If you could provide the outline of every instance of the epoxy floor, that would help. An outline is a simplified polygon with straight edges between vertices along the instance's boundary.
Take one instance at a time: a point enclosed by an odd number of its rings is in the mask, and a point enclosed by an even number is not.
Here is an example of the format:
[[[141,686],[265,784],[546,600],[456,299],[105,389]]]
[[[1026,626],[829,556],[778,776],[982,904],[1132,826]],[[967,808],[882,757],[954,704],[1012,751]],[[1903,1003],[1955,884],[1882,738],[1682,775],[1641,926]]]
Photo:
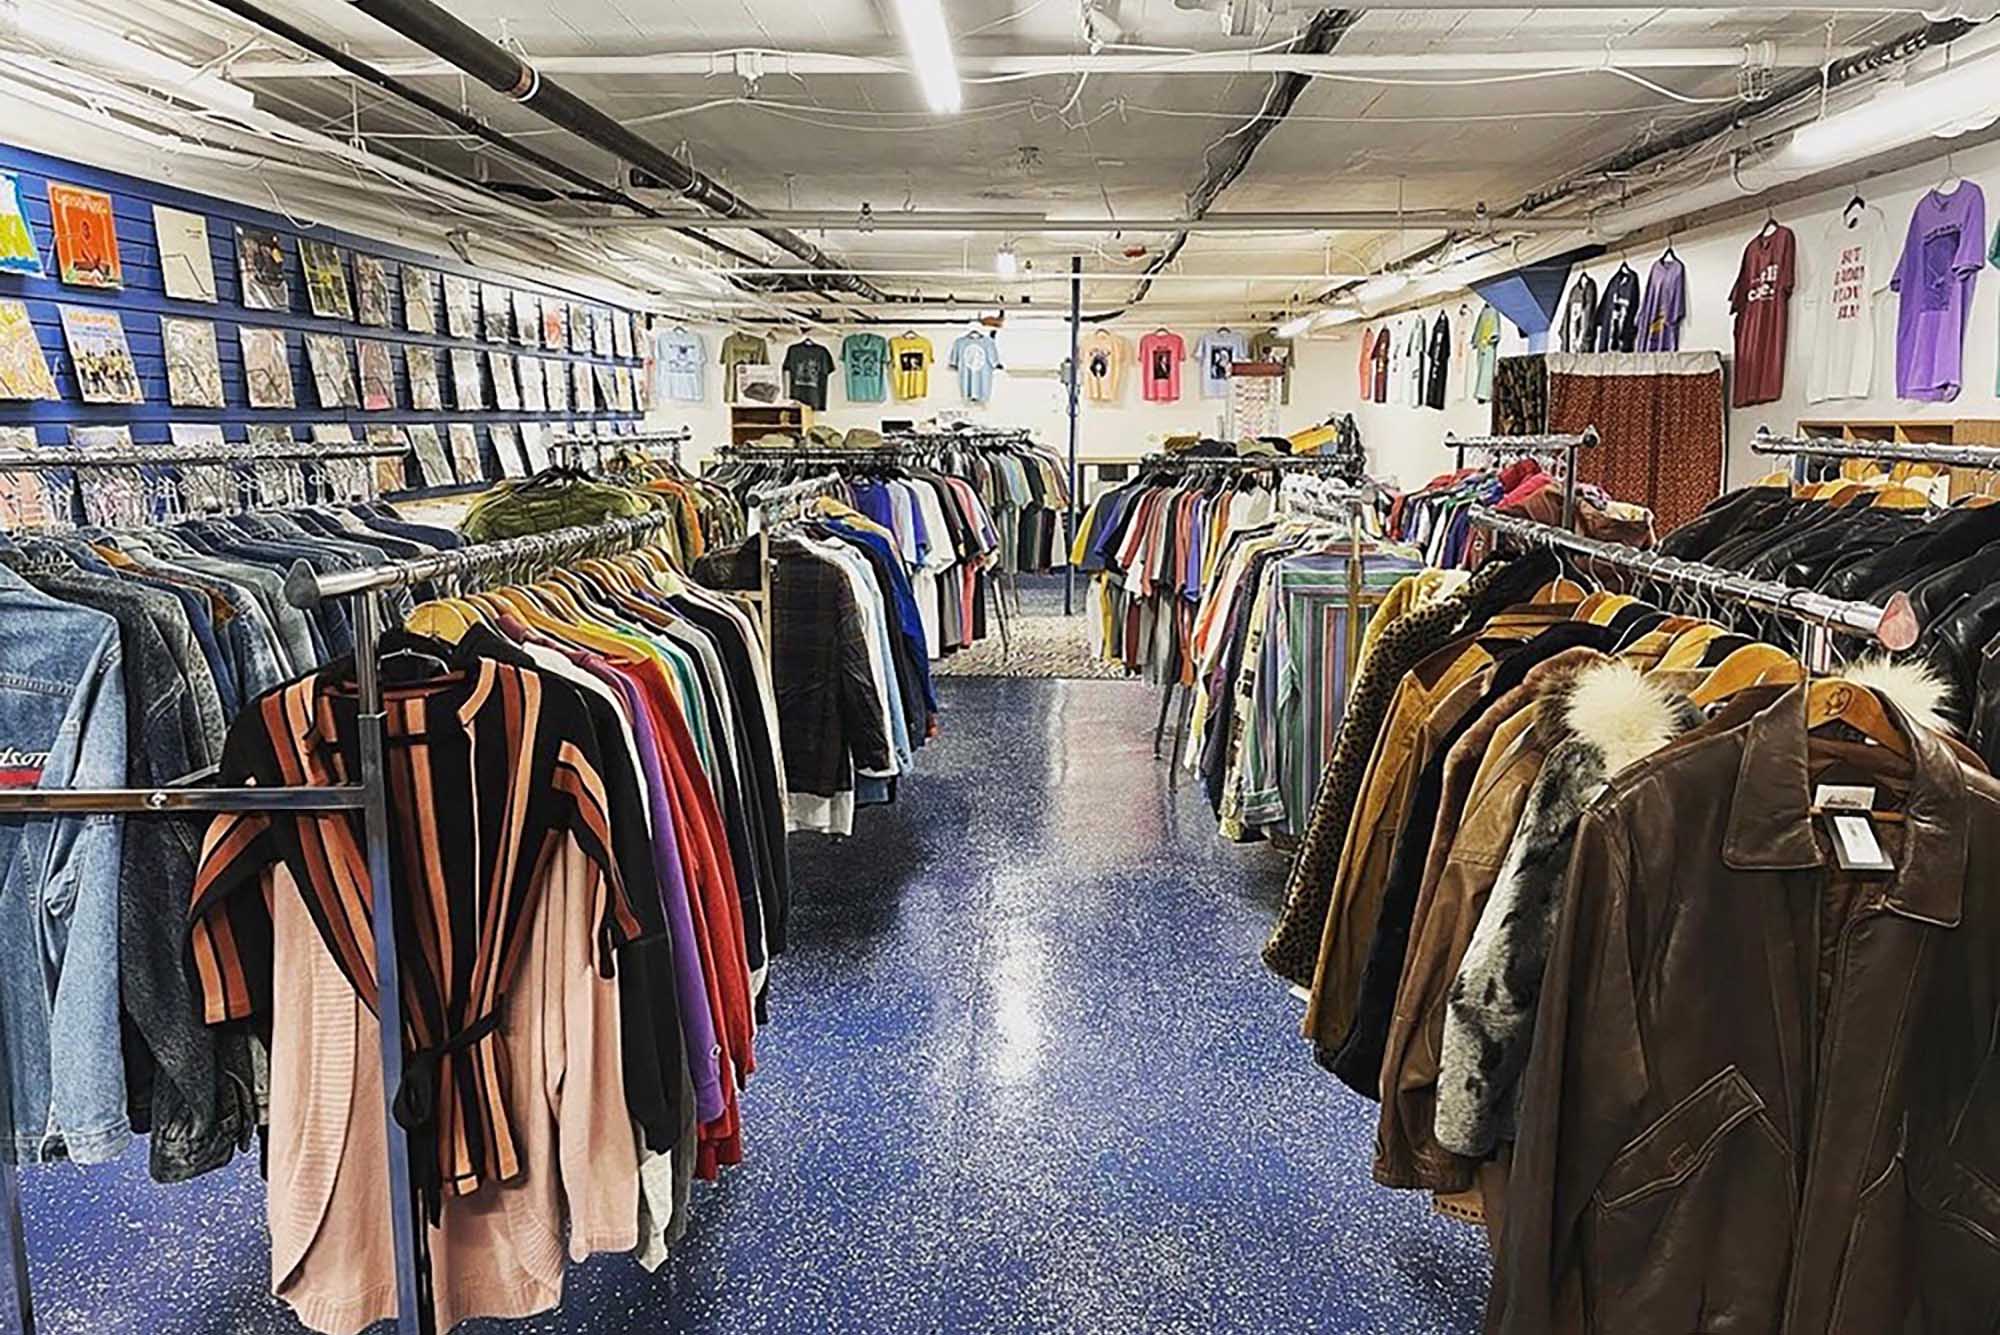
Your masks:
[[[797,838],[798,905],[746,1104],[748,1163],[697,1194],[692,1237],[658,1277],[617,1256],[574,1269],[564,1308],[538,1321],[464,1326],[479,1335],[1036,1332],[1449,1333],[1477,1331],[1487,1265],[1480,1236],[1368,1181],[1374,1111],[1314,1066],[1295,1032],[1300,1005],[1256,960],[1284,880],[1277,854],[1223,844],[1192,786],[1171,791],[1149,748],[1157,694],[1133,683],[958,679],[944,683],[945,734],[924,752],[896,807],[863,812],[851,841]],[[142,1149],[111,1170],[42,1169],[23,1176],[43,1332],[261,1335],[302,1329],[268,1294],[261,1186],[250,1163],[179,1189],[147,1183]]]

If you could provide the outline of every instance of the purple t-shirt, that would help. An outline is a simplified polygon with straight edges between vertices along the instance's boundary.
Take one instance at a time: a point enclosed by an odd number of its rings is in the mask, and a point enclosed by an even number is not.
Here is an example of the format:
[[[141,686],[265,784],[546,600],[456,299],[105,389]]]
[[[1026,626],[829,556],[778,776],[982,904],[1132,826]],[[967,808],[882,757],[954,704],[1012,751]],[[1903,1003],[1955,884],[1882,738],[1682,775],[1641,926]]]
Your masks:
[[[1900,398],[1928,401],[1953,401],[1961,389],[1963,337],[1978,274],[1984,258],[1985,216],[1983,193],[1976,184],[1963,180],[1950,195],[1929,191],[1913,211],[1904,249],[1890,286],[1900,295],[1897,337],[1897,391]]]
[[[1685,267],[1677,258],[1663,255],[1650,269],[1638,321],[1637,350],[1644,352],[1678,351],[1681,326],[1685,315]]]

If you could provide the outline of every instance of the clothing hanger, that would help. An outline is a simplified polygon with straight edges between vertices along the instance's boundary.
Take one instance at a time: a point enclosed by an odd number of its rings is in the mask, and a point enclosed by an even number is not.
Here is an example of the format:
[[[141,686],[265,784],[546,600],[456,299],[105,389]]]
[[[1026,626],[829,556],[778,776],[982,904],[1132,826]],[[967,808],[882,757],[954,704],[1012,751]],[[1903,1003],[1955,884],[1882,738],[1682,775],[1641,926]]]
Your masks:
[[[1874,691],[1842,679],[1821,679],[1807,687],[1806,711],[1808,732],[1818,732],[1836,723],[1845,724],[1896,755],[1908,758],[1910,754],[1908,742]]]
[[[1858,188],[1844,207],[1842,215],[1845,225],[1850,228],[1858,224],[1857,210],[1865,211],[1867,205]]]
[[[1750,687],[1770,684],[1795,685],[1805,681],[1805,670],[1798,661],[1781,649],[1771,645],[1758,643],[1735,650],[1690,693],[1692,701],[1705,709],[1719,703]]]

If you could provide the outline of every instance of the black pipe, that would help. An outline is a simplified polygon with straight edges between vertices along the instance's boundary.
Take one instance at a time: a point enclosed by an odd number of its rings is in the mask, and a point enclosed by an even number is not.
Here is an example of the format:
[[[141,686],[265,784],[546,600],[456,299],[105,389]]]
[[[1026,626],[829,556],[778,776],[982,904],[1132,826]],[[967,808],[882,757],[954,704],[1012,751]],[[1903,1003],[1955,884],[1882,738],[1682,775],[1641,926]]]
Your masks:
[[[800,234],[771,224],[757,225],[758,211],[727,188],[622,125],[429,0],[352,0],[352,6],[557,126],[666,182],[673,190],[721,217],[746,220],[749,229],[816,269],[841,269],[831,257]],[[893,299],[856,274],[837,273],[823,285],[850,292],[873,302]]]

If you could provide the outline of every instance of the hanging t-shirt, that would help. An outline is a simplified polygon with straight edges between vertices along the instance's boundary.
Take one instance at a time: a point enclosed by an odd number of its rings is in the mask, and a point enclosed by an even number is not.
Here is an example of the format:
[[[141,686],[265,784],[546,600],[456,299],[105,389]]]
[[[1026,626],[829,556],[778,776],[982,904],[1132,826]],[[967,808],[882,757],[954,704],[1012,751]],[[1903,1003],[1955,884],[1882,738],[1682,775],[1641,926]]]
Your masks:
[[[1420,315],[1411,321],[1406,333],[1404,379],[1402,401],[1410,406],[1422,406],[1425,400],[1427,374],[1425,363],[1428,341],[1428,328]]]
[[[1107,330],[1099,329],[1082,342],[1081,349],[1086,390],[1090,399],[1097,402],[1114,402],[1119,398],[1125,367],[1130,355],[1128,345],[1123,338]]]
[[[928,339],[914,333],[904,333],[890,342],[890,349],[893,367],[893,387],[896,400],[903,401],[924,398],[928,392],[928,372],[934,357],[934,348]]]
[[[1672,254],[1663,254],[1649,270],[1645,295],[1639,313],[1638,350],[1648,352],[1675,351],[1679,349],[1680,330],[1685,317],[1685,266]]]
[[[1588,273],[1580,273],[1572,285],[1564,307],[1560,329],[1560,349],[1565,352],[1582,353],[1594,349],[1599,294],[1596,282]]]
[[[1395,341],[1393,327],[1386,325],[1378,329],[1373,354],[1372,381],[1372,400],[1377,403],[1389,403],[1393,353]]]
[[[1630,352],[1636,345],[1638,313],[1641,302],[1640,284],[1636,272],[1623,262],[1604,286],[1597,313],[1594,349],[1599,352]]]
[[[845,367],[846,397],[851,403],[880,403],[887,395],[889,347],[888,341],[878,334],[864,333],[846,336],[841,345],[841,360]]]
[[[1374,331],[1365,326],[1361,332],[1358,370],[1360,397],[1363,401],[1373,401],[1373,391]]]
[[[652,396],[655,402],[700,402],[704,397],[705,346],[700,334],[683,326],[657,328],[652,335]]]
[[[1877,297],[1891,282],[1890,242],[1885,216],[1877,209],[1865,206],[1844,212],[1828,225],[1821,250],[1827,267],[1816,283],[1812,314],[1811,354],[1807,369],[1807,398],[1812,402],[1868,397],[1872,393],[1877,321]]]
[[[1186,356],[1185,344],[1178,334],[1157,330],[1142,337],[1139,352],[1142,376],[1142,392],[1144,400],[1155,402],[1177,402],[1180,396],[1180,367]]]
[[[1290,398],[1295,352],[1292,340],[1279,338],[1273,330],[1256,334],[1250,341],[1249,348],[1251,361],[1277,364],[1283,367],[1280,402],[1288,406]]]
[[[961,392],[968,401],[982,403],[990,397],[994,370],[1002,368],[997,344],[991,335],[983,330],[974,330],[961,335],[952,345],[949,356],[949,366],[959,372]]]
[[[1789,228],[1774,222],[1754,236],[1744,250],[1738,275],[1730,295],[1730,308],[1735,317],[1732,406],[1740,408],[1773,401],[1782,397],[1788,324],[1789,299],[1795,283],[1795,236]]]
[[[1244,335],[1228,329],[1218,329],[1204,335],[1197,343],[1196,355],[1202,369],[1201,394],[1206,400],[1227,396],[1233,366],[1235,362],[1248,360],[1248,342]]]
[[[835,365],[832,355],[825,347],[809,338],[793,345],[787,352],[783,364],[789,395],[796,403],[824,412],[827,402],[828,384]]]
[[[737,369],[743,365],[764,365],[769,363],[769,350],[767,341],[761,337],[741,332],[729,334],[722,343],[719,362],[724,369],[724,396],[727,403],[737,402]]]
[[[1963,338],[1986,240],[1984,198],[1979,185],[1963,180],[1950,194],[1929,191],[1913,210],[1904,248],[1890,286],[1899,294],[1897,341],[1897,393],[1900,398],[1925,401],[1955,400],[1962,384]]]
[[[1491,304],[1482,306],[1473,334],[1475,372],[1474,397],[1477,402],[1491,402],[1494,375],[1497,362],[1497,351],[1501,338],[1500,317]]]
[[[1430,329],[1426,368],[1426,377],[1424,405],[1432,409],[1441,410],[1445,407],[1452,345],[1452,335],[1450,322],[1445,312],[1440,310]]]
[[[1473,354],[1473,338],[1474,316],[1468,304],[1462,303],[1457,310],[1453,323],[1455,336],[1454,359],[1460,370],[1451,387],[1452,402],[1465,402],[1470,398],[1476,374],[1475,358]]]

